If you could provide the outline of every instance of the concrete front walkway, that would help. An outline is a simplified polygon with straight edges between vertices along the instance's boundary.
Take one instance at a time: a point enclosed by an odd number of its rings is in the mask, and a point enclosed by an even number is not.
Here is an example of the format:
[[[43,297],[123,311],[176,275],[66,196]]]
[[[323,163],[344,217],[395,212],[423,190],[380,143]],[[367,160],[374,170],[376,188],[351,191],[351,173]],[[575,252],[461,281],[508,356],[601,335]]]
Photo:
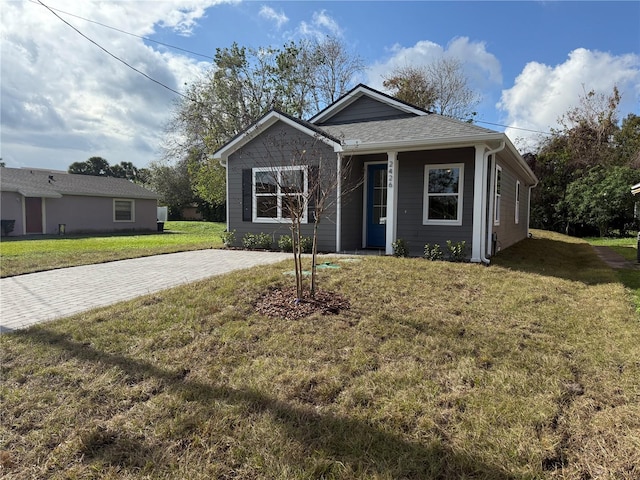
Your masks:
[[[594,249],[599,258],[612,268],[615,269],[640,269],[640,265],[636,263],[630,263],[627,259],[610,248],[606,246],[593,246]]]
[[[97,307],[105,306],[183,284],[245,268],[272,263],[291,258],[291,254],[282,253],[211,249],[155,256],[53,270],[0,279],[0,332],[9,332],[38,323],[68,316]]]

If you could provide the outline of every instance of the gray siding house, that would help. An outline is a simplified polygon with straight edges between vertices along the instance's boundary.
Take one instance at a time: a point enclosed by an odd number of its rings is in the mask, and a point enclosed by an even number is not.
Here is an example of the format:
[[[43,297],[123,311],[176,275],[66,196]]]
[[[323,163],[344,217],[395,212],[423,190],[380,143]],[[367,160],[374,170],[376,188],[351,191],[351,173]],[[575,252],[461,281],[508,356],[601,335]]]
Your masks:
[[[0,210],[1,220],[14,220],[13,236],[39,234],[132,231],[157,231],[157,195],[150,191],[125,179],[69,174],[64,172],[33,169],[0,168],[0,183],[1,199]]]
[[[227,169],[227,229],[235,230],[238,242],[246,233],[268,233],[277,241],[279,235],[289,234],[290,219],[283,199],[295,194],[308,205],[308,212],[303,219],[303,236],[312,235],[316,195],[310,194],[315,186],[321,186],[327,199],[318,228],[320,251],[332,252],[375,249],[391,255],[395,239],[405,239],[412,255],[422,255],[425,243],[467,242],[469,260],[486,263],[493,254],[523,239],[528,235],[530,190],[537,184],[537,178],[505,134],[428,112],[363,85],[359,85],[306,122],[273,109],[217,151],[213,155]]]

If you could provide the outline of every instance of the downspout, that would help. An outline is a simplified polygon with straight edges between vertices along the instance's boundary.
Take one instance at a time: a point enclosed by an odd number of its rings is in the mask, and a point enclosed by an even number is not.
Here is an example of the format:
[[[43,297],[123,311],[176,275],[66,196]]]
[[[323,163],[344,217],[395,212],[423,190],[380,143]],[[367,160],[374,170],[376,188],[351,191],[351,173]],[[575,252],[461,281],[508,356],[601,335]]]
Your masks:
[[[489,187],[488,195],[483,195],[482,216],[482,228],[486,230],[485,235],[481,234],[481,240],[480,256],[481,262],[486,265],[490,265],[490,261],[486,256],[486,247],[490,242],[491,229],[489,227],[487,205],[487,199],[489,196],[489,210],[493,211],[493,204],[494,178],[492,173],[491,180]],[[483,162],[483,188],[486,188],[490,168],[489,167],[489,157],[503,150],[507,143],[503,140],[497,148],[485,152]]]
[[[341,199],[342,197],[342,157],[341,153],[337,153],[336,184],[336,253],[339,253],[341,250],[341,233],[342,211],[341,213],[342,205]]]

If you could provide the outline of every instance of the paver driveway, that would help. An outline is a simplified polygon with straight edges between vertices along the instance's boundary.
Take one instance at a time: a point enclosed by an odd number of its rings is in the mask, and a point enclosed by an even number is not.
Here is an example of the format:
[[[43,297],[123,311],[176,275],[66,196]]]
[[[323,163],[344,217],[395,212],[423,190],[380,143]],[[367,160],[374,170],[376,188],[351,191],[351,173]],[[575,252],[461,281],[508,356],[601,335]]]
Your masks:
[[[0,332],[8,332],[42,322],[64,317],[94,308],[108,305],[183,284],[232,271],[275,262],[291,258],[291,254],[281,253],[209,249],[169,254],[47,271],[0,279]]]

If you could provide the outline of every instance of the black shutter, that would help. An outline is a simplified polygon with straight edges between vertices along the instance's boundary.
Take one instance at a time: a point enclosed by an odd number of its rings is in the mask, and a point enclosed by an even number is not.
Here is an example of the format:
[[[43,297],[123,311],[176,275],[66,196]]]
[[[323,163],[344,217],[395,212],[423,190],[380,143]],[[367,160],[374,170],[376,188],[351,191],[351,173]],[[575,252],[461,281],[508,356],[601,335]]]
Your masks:
[[[308,205],[307,220],[310,224],[315,222],[315,210],[318,192],[320,191],[319,186],[319,166],[315,165],[308,166]]]
[[[252,222],[252,213],[253,209],[252,202],[253,197],[252,190],[252,169],[243,169],[242,172],[242,221]]]

